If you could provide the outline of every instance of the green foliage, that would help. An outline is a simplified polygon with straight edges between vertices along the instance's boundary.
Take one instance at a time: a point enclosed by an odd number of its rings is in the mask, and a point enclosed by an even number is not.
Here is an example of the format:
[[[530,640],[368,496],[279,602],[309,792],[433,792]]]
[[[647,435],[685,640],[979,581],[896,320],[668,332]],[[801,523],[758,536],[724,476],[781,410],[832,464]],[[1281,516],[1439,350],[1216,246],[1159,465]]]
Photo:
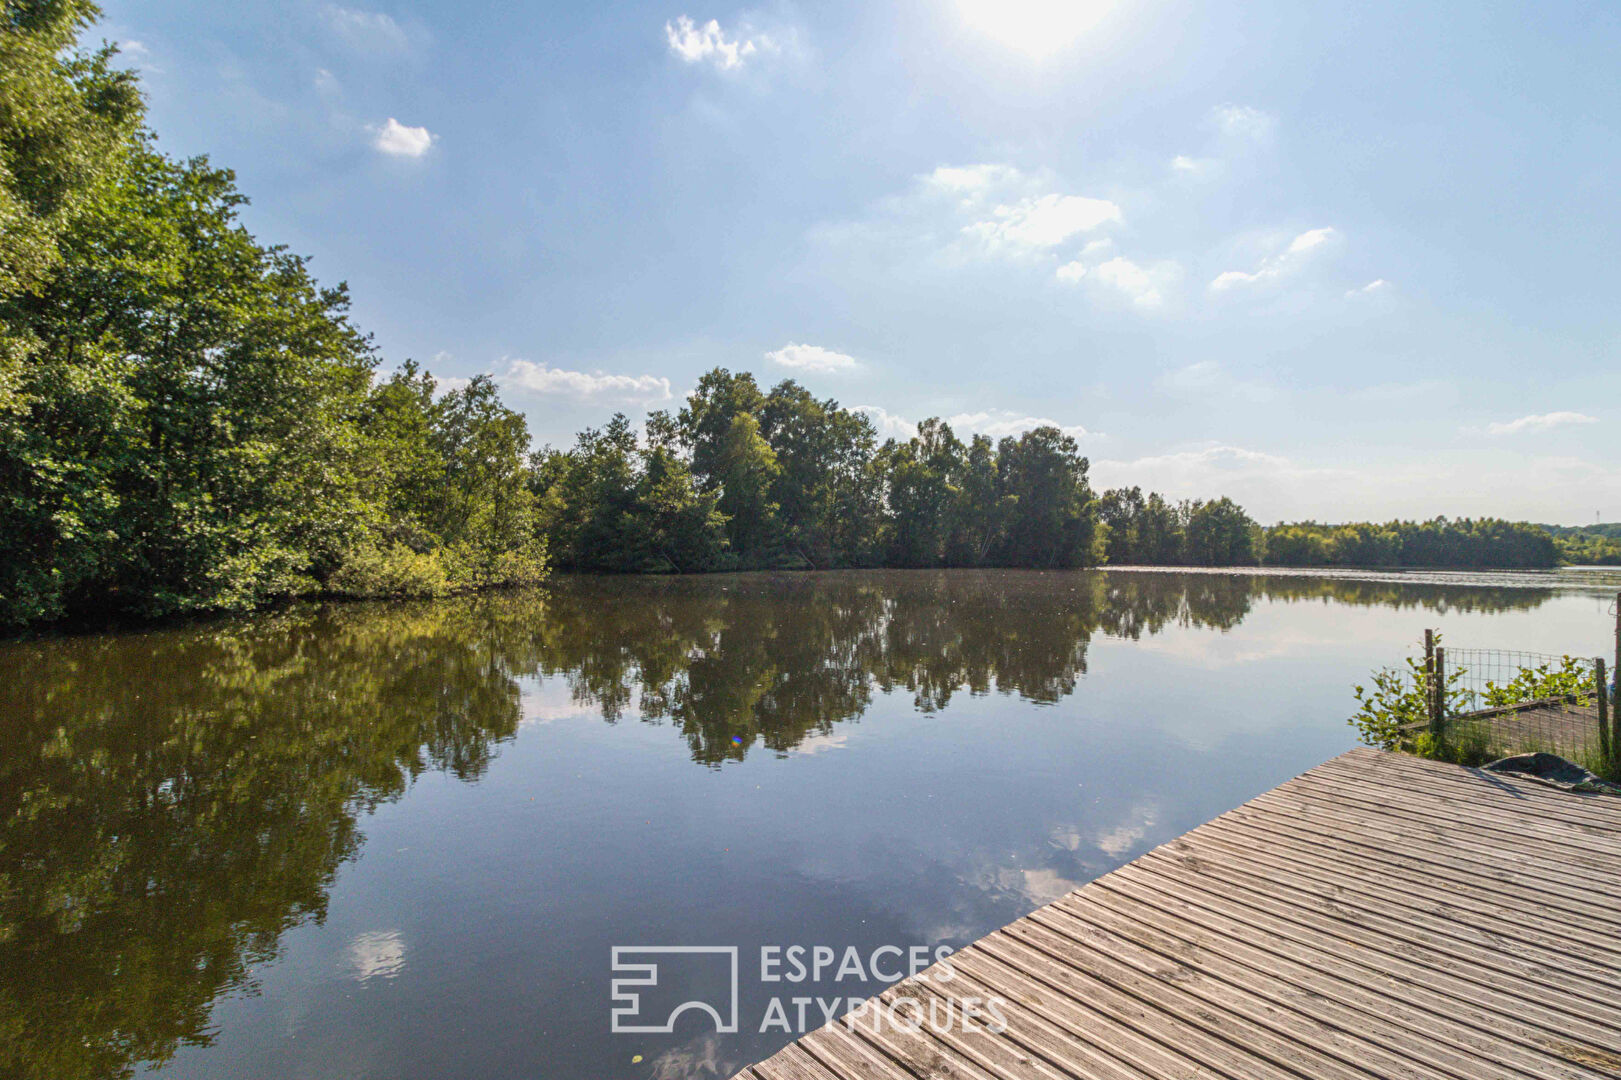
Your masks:
[[[1607,523],[1588,526],[1542,526],[1555,539],[1563,562],[1583,566],[1606,565],[1621,565],[1621,523]]]
[[[699,490],[690,467],[671,448],[670,419],[658,413],[648,422],[653,438],[641,449],[626,417],[617,414],[605,429],[582,432],[574,449],[566,453],[549,450],[533,457],[529,480],[540,501],[540,519],[557,562],[575,569],[620,572],[692,572],[725,568],[728,564],[726,518],[718,509],[719,494]]]
[[[1192,565],[1215,566],[1233,566],[1252,565],[1258,562],[1261,548],[1255,524],[1243,510],[1229,498],[1224,497],[1211,501],[1194,501],[1185,505],[1185,549],[1188,560]]]
[[[435,400],[433,380],[413,367],[373,388],[373,346],[348,322],[346,289],[320,287],[297,255],[258,243],[237,220],[244,202],[231,173],[200,158],[179,163],[157,153],[139,123],[139,98],[129,74],[109,70],[107,53],[84,58],[71,45],[95,9],[79,3],[8,3],[0,31],[0,210],[5,256],[0,271],[0,627],[59,619],[237,610],[327,588],[344,593],[413,593],[535,581],[546,563],[526,469],[528,436],[522,417],[501,405],[487,377]]]
[[[1403,667],[1387,667],[1372,672],[1368,685],[1356,685],[1353,691],[1359,710],[1348,722],[1356,728],[1362,743],[1384,749],[1395,749],[1414,738],[1413,734],[1404,733],[1402,729],[1413,725],[1426,725],[1430,723],[1431,680],[1423,659],[1408,657]],[[1468,694],[1461,684],[1464,672],[1456,670],[1447,673],[1445,690],[1448,714],[1467,707]],[[1428,746],[1434,747],[1434,736],[1426,734]]]
[[[1089,565],[1094,560],[1094,541],[1097,531],[1096,503],[1087,480],[1088,460],[1079,454],[1075,440],[1052,426],[1041,426],[1024,433],[1016,440],[1008,436],[999,443],[997,454],[999,490],[1007,501],[1008,513],[1001,562],[1007,565],[1033,567],[1072,567]]]
[[[94,4],[77,0],[7,0],[0,21],[0,300],[33,289],[60,261],[55,241],[79,215],[104,193],[140,117],[143,105],[131,74],[110,68],[111,49],[87,55],[75,50],[79,34],[101,13]],[[0,355],[8,355],[24,344],[8,326],[0,340]]]
[[[571,451],[536,454],[530,474],[552,554],[563,567],[616,571],[682,571],[767,567],[906,566],[998,566],[1063,567],[1094,565],[1102,556],[1095,500],[1087,483],[1088,464],[1071,437],[1046,426],[996,445],[981,435],[965,446],[941,419],[924,420],[914,438],[877,445],[871,421],[831,400],[818,400],[791,380],[762,395],[752,376],[716,369],[705,375],[676,417],[660,412],[649,416],[641,442],[621,415],[602,431],[586,430]]]
[[[1512,679],[1501,685],[1487,680],[1482,707],[1506,706],[1545,699],[1596,693],[1598,688],[1596,671],[1591,663],[1567,655],[1562,658],[1557,667],[1547,663],[1531,667],[1522,667]]]
[[[1402,521],[1326,525],[1310,522],[1277,525],[1265,530],[1265,563],[1282,566],[1544,568],[1559,564],[1560,548],[1542,526],[1496,519],[1449,519],[1441,517],[1423,522]]]
[[[328,590],[336,595],[359,598],[389,598],[442,596],[451,591],[450,576],[446,570],[442,556],[436,552],[419,552],[400,542],[386,544],[368,543],[355,546],[346,553],[343,561],[328,580]]]
[[[1234,500],[1224,497],[1208,501],[1190,499],[1174,505],[1155,492],[1145,497],[1139,488],[1109,490],[1101,497],[1099,511],[1102,524],[1106,527],[1104,549],[1109,563],[1132,565],[1244,566],[1259,563],[1262,547],[1261,530]]]
[[[1185,501],[1175,506],[1153,492],[1145,498],[1139,488],[1109,490],[1100,499],[1099,516],[1107,530],[1105,548],[1110,564],[1236,566],[1260,564],[1295,567],[1461,567],[1536,568],[1556,566],[1561,560],[1561,548],[1542,526],[1491,519],[1435,519],[1423,522],[1354,523],[1328,526],[1312,522],[1258,526],[1231,499]]]
[[[1372,673],[1369,684],[1353,688],[1359,711],[1349,721],[1364,743],[1389,750],[1406,749],[1420,756],[1467,766],[1478,766],[1510,753],[1527,753],[1542,748],[1520,739],[1506,746],[1489,721],[1472,721],[1466,716],[1470,710],[1511,705],[1570,694],[1595,692],[1597,685],[1593,668],[1568,655],[1556,666],[1549,664],[1521,668],[1512,680],[1500,686],[1488,680],[1483,702],[1462,684],[1467,673],[1459,668],[1447,672],[1445,713],[1448,718],[1438,733],[1431,724],[1429,678],[1423,659],[1407,658],[1404,667],[1387,667]],[[1575,752],[1582,765],[1601,775],[1612,775],[1617,763],[1603,759],[1595,748],[1547,748],[1567,756]]]

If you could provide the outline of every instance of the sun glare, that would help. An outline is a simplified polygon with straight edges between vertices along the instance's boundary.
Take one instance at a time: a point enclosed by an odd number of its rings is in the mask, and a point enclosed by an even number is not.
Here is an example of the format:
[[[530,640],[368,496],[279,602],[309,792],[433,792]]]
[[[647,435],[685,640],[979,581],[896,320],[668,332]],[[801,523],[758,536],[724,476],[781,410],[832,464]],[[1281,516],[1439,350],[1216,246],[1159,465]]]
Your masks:
[[[1098,23],[1114,5],[1113,0],[956,0],[965,25],[1008,46],[1036,58],[1042,58],[1062,50]]]

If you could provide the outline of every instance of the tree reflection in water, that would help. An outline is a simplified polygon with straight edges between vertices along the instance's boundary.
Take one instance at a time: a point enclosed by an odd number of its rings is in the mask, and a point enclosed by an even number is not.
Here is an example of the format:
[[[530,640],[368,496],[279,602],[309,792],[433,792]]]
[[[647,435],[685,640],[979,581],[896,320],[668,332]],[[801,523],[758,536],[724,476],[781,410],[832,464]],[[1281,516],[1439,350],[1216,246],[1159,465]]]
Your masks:
[[[305,920],[321,921],[336,872],[361,847],[360,815],[403,794],[426,769],[476,781],[520,724],[522,682],[539,674],[565,679],[575,698],[613,723],[633,715],[680,731],[693,761],[713,768],[761,749],[782,753],[865,713],[875,693],[906,692],[921,712],[943,710],[956,695],[1000,693],[1049,704],[1076,692],[1093,634],[1136,638],[1176,626],[1232,628],[1260,601],[1283,600],[1481,610],[1537,607],[1550,590],[1410,586],[1303,577],[1037,572],[916,571],[669,579],[561,578],[545,590],[420,604],[308,607],[237,622],[0,645],[0,1075],[64,1080],[129,1075],[138,1064],[167,1061],[181,1044],[208,1043],[210,1006],[222,993],[251,990],[251,967],[276,956],[282,933]]]

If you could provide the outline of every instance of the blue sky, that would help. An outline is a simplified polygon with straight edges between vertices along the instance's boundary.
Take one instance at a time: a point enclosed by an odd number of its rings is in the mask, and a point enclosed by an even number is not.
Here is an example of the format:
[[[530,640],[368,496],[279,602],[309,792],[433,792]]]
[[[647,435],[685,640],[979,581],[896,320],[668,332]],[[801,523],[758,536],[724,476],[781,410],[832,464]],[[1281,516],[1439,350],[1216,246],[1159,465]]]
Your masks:
[[[1571,523],[1621,519],[1620,305],[1621,5],[1184,3],[1167,0],[912,0],[767,6],[273,0],[110,0],[100,29],[142,71],[163,148],[233,166],[253,203],[245,217],[257,235],[311,255],[319,277],[350,282],[356,317],[393,365],[413,356],[447,379],[494,373],[540,442],[568,445],[580,427],[673,405],[710,366],[752,370],[767,386],[785,376],[869,413],[887,434],[932,414],[997,435],[1049,420],[1077,434],[1101,486],[1133,482],[1178,496],[1232,494],[1262,520],[1489,514]]]

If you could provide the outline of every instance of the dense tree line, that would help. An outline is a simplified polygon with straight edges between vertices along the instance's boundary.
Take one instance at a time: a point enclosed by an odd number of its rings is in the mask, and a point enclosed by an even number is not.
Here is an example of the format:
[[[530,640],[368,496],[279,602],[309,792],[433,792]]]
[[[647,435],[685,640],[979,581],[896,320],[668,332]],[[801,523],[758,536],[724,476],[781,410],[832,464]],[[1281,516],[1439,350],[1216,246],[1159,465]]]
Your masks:
[[[1554,537],[1563,561],[1575,565],[1621,565],[1621,523],[1605,523],[1588,526],[1542,526]]]
[[[870,420],[787,380],[764,393],[751,374],[716,369],[703,376],[678,413],[652,413],[640,439],[625,416],[581,434],[574,449],[537,453],[530,476],[553,556],[560,565],[576,569],[659,572],[771,567],[779,568],[992,566],[1071,567],[1095,564],[1099,555],[1095,499],[1087,482],[1088,464],[1071,437],[1043,426],[996,444],[981,434],[965,444],[939,419],[926,420],[913,438],[879,443]]]
[[[1231,499],[1224,497],[1210,501],[1186,500],[1173,504],[1158,493],[1143,494],[1138,487],[1108,490],[1100,500],[1100,517],[1105,536],[1104,549],[1108,562],[1115,564],[1146,565],[1242,566],[1259,564],[1264,550],[1263,530]]]
[[[1560,563],[1560,550],[1552,537],[1539,525],[1495,519],[1449,519],[1440,517],[1424,522],[1401,521],[1324,525],[1311,522],[1273,526],[1264,532],[1265,560],[1269,565],[1292,566],[1546,568]]]
[[[299,593],[430,593],[536,579],[545,562],[526,470],[528,438],[523,417],[501,405],[488,378],[436,398],[432,380],[411,368],[377,383],[375,349],[346,318],[347,290],[318,286],[300,257],[256,241],[237,220],[244,201],[231,173],[199,158],[178,162],[156,151],[132,74],[113,68],[111,48],[84,54],[75,45],[97,9],[76,0],[7,0],[0,34],[0,626],[118,611],[146,616],[201,610],[242,609]]]
[[[1541,526],[1497,519],[1446,519],[1328,525],[1311,522],[1259,526],[1231,499],[1171,501],[1133,488],[1106,491],[1098,503],[1106,556],[1110,564],[1220,566],[1544,568],[1557,565],[1570,549]]]

